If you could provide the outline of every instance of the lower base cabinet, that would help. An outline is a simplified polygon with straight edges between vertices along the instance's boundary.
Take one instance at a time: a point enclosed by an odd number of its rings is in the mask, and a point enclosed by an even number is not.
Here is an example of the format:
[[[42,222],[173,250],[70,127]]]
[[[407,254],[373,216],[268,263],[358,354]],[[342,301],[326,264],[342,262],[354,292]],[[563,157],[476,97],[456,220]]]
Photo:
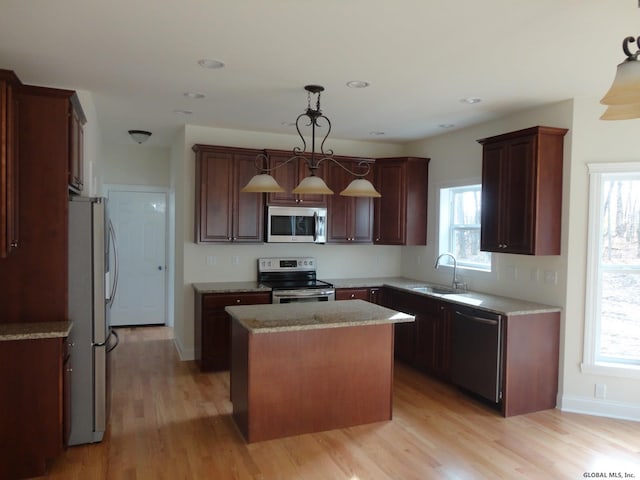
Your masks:
[[[60,455],[66,446],[70,423],[69,375],[65,374],[68,359],[66,338],[45,338],[39,339],[0,341],[0,434],[0,478],[7,479],[31,477],[44,475],[46,468],[46,462]]]
[[[504,317],[502,335],[502,401],[496,405],[506,417],[555,408],[558,388],[560,314],[556,311]],[[447,382],[451,380],[451,361],[455,353],[452,349],[452,321],[455,304],[427,296],[389,288],[382,288],[383,305],[415,316],[415,322],[395,324],[394,353],[396,359],[421,371]]]
[[[230,366],[230,329],[231,321],[229,316],[225,311],[225,306],[240,305],[267,304],[271,303],[271,292],[211,293],[197,293],[195,299],[195,357],[201,371],[217,371],[228,370]]]

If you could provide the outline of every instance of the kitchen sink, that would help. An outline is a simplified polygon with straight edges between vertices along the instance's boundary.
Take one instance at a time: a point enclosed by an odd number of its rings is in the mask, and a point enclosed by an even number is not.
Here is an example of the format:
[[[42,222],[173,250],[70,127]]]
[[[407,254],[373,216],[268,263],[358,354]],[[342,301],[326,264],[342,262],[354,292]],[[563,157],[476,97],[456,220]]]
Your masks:
[[[411,287],[411,290],[421,293],[436,295],[440,295],[458,293],[458,290],[454,289],[450,287],[440,286],[417,286],[415,287]]]

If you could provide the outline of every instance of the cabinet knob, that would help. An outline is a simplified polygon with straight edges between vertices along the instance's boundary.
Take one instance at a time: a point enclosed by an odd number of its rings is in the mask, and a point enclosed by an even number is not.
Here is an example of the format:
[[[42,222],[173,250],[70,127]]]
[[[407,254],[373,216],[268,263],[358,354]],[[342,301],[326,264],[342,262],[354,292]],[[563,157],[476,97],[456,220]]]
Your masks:
[[[10,245],[12,248],[16,248],[18,245],[18,241],[12,241]]]
[[[355,294],[352,293],[351,296],[351,298],[355,298]]]
[[[67,344],[68,346],[73,348],[75,346],[75,342],[68,342]]]
[[[65,370],[70,373],[74,371],[73,370],[71,367],[69,367]]]
[[[236,303],[241,303],[241,300],[240,299],[236,299]]]

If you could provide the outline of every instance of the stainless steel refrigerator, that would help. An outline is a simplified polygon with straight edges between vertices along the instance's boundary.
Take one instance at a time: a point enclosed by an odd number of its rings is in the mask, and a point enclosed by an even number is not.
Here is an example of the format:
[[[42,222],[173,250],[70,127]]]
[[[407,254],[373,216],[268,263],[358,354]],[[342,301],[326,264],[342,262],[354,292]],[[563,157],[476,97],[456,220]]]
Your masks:
[[[110,274],[110,265],[117,264],[115,236],[106,215],[106,198],[74,197],[69,200],[69,235],[68,239],[69,277],[69,318],[74,323],[69,336],[71,376],[71,427],[69,445],[73,445],[98,442],[102,440],[107,427],[109,413],[110,381],[110,353],[117,345],[117,334],[111,330],[109,323],[109,310],[114,298],[117,285],[117,267],[113,268],[115,274]]]

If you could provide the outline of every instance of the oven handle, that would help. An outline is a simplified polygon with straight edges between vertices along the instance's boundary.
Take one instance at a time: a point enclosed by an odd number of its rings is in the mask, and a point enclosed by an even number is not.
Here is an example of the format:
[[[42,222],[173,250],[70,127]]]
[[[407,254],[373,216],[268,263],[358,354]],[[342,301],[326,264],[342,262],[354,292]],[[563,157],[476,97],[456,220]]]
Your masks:
[[[273,296],[281,298],[309,297],[310,296],[324,296],[331,295],[335,294],[335,290],[331,289],[327,290],[319,290],[300,290],[278,291],[273,291]]]

